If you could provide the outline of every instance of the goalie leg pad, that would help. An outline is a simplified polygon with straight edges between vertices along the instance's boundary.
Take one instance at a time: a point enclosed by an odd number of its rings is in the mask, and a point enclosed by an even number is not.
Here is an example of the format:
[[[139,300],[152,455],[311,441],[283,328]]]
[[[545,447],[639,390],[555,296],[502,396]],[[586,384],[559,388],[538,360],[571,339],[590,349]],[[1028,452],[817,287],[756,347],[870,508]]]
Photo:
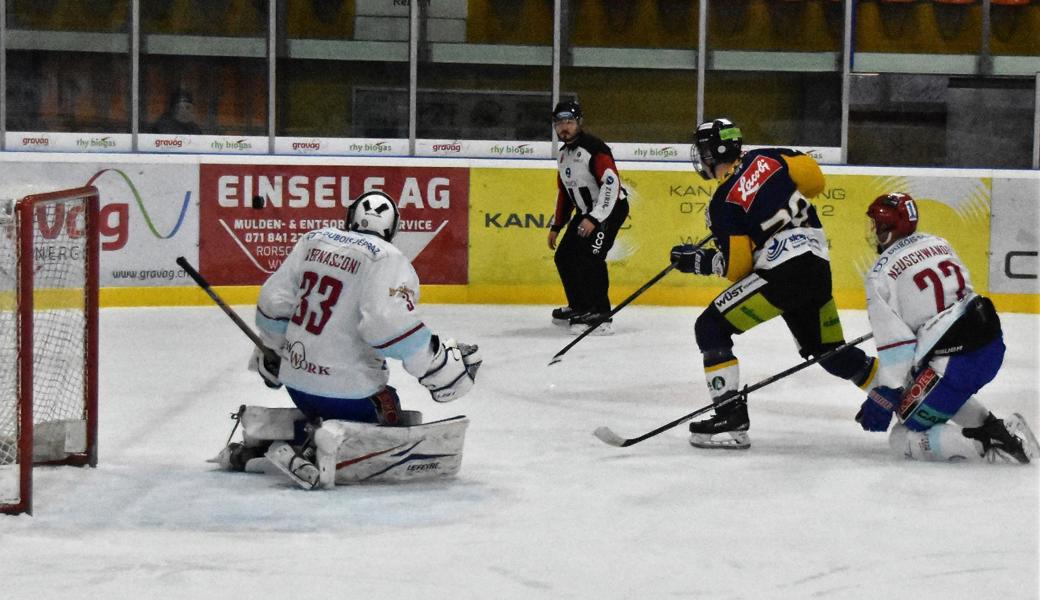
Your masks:
[[[367,423],[333,420],[325,421],[315,434],[321,487],[330,488],[337,484],[347,484],[367,482],[395,482],[414,481],[454,476],[461,466],[465,434],[469,421],[464,415],[412,427],[384,427]]]
[[[269,408],[257,406],[246,406],[239,418],[243,433],[243,443],[247,446],[259,446],[272,441],[287,440],[292,440],[298,435],[299,429],[297,423],[306,421],[306,416],[297,408]]]
[[[232,417],[236,422],[235,427],[241,426],[243,439],[241,443],[230,443],[208,462],[217,464],[224,470],[263,473],[271,471],[265,453],[273,441],[301,440],[305,437],[304,428],[307,419],[301,411],[295,408],[271,408],[256,406],[242,406]]]

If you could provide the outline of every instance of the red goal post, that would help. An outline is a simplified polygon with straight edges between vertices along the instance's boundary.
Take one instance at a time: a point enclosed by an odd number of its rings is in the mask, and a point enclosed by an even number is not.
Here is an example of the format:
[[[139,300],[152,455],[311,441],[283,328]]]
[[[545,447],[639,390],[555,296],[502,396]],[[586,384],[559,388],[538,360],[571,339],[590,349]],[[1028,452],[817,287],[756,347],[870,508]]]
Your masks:
[[[97,465],[98,311],[99,240],[98,231],[99,196],[96,188],[92,186],[26,196],[15,203],[10,214],[0,214],[0,407],[0,513],[32,513],[32,470],[34,464],[93,466]]]

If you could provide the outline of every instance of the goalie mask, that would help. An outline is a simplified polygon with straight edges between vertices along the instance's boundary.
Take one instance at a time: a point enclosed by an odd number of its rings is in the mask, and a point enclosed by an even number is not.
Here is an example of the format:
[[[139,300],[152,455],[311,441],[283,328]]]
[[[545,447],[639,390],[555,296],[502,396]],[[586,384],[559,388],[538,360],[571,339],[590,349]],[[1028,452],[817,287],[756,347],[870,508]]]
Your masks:
[[[700,124],[695,133],[695,138],[690,151],[690,159],[696,171],[706,180],[714,179],[716,167],[720,164],[733,162],[740,158],[742,146],[742,131],[727,118],[720,118]]]
[[[397,232],[400,219],[398,209],[392,198],[383,192],[379,191],[370,191],[361,195],[347,208],[347,230],[372,234],[380,237],[388,242],[392,241]]]
[[[867,241],[877,249],[879,254],[898,240],[910,235],[916,231],[918,219],[918,213],[914,199],[910,195],[903,193],[889,193],[877,197],[870,205],[866,213],[868,217]]]

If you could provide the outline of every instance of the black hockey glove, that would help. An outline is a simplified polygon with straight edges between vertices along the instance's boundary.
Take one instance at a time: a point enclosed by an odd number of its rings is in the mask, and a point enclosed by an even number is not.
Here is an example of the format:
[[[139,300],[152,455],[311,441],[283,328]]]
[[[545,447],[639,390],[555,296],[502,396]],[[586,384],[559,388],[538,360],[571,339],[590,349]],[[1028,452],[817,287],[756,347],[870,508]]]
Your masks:
[[[682,272],[703,275],[710,275],[714,274],[713,265],[718,254],[717,250],[711,249],[699,248],[690,244],[673,246],[670,255],[670,261],[675,264],[677,269]]]

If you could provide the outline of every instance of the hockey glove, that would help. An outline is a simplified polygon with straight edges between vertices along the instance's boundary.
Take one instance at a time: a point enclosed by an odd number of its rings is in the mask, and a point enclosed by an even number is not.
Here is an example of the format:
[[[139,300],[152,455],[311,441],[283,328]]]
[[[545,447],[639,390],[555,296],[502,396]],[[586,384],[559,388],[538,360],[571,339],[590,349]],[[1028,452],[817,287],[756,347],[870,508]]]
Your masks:
[[[262,352],[259,348],[255,348],[250,362],[249,369],[257,371],[263,380],[266,386],[272,389],[278,389],[283,385],[278,377],[280,368],[281,358],[275,351]]]
[[[427,371],[418,381],[429,390],[433,399],[438,402],[449,402],[465,395],[473,386],[475,373],[480,364],[480,358],[474,346],[467,345],[467,349],[473,348],[466,356],[463,350],[454,340],[448,340],[442,343],[437,335],[431,338],[431,348],[434,354]],[[467,356],[471,359],[472,365],[466,361]]]
[[[862,403],[860,411],[856,415],[855,419],[865,431],[883,432],[888,429],[895,409],[899,406],[903,390],[880,386],[872,389],[868,394],[867,400]]]
[[[711,275],[715,273],[714,264],[718,255],[718,250],[701,248],[688,244],[673,246],[670,255],[670,260],[680,272],[702,275]]]
[[[457,344],[459,349],[462,354],[462,359],[465,365],[470,378],[475,381],[476,374],[482,363],[482,358],[480,354],[478,345],[474,344],[472,345],[459,342]]]

